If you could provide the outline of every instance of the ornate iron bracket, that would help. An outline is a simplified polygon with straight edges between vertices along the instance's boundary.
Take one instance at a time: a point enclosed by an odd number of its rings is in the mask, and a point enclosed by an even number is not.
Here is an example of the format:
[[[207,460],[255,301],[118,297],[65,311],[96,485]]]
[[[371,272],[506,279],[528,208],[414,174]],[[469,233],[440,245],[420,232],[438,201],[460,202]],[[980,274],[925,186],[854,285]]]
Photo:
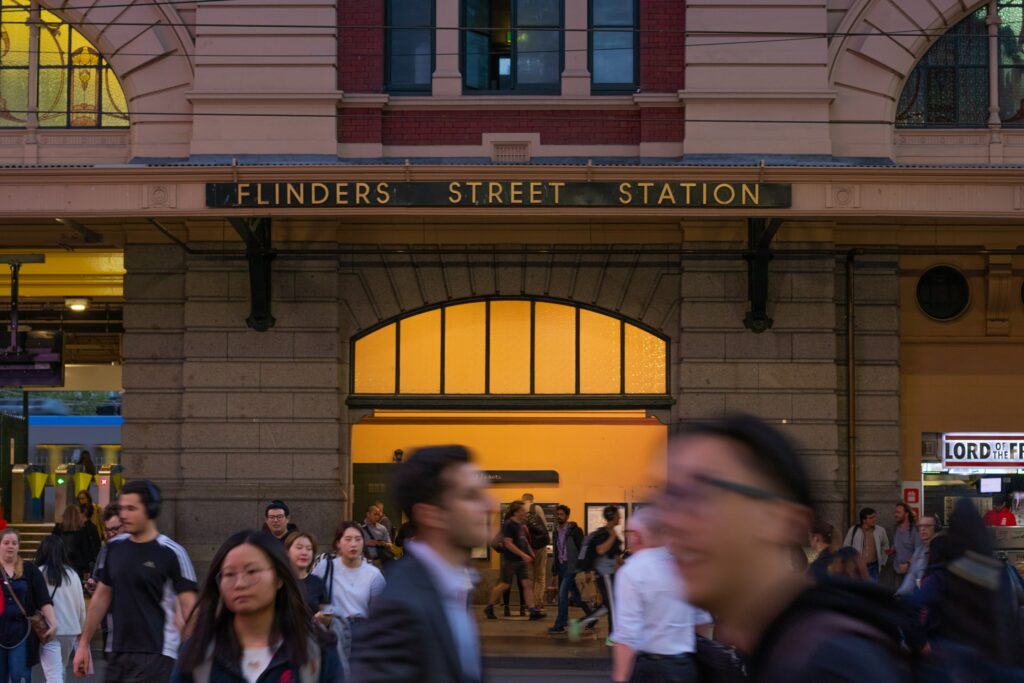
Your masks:
[[[247,326],[259,332],[265,332],[274,326],[276,321],[271,312],[272,263],[277,254],[272,245],[271,219],[267,217],[260,218],[228,218],[229,222],[245,243],[249,270],[251,309],[250,315],[246,320]]]
[[[767,315],[768,293],[769,263],[772,258],[771,243],[782,224],[782,218],[748,218],[748,246],[749,252],[745,257],[748,263],[748,298],[749,308],[743,322],[745,327],[756,333],[762,333],[771,328],[774,320]]]

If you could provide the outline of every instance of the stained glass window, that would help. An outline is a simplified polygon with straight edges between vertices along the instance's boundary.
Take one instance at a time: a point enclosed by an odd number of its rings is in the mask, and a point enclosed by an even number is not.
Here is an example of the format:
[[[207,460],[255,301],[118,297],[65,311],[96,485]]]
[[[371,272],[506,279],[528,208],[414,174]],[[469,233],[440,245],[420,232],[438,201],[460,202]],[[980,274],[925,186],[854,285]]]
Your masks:
[[[999,118],[1004,125],[1024,125],[1024,0],[999,0],[996,7],[1001,21],[998,30],[998,64],[990,64],[988,28],[986,24],[987,8],[977,10],[937,40],[925,55],[907,80],[897,108],[896,125],[900,127],[985,127],[988,123],[990,94],[989,75],[992,69],[998,70]]]
[[[35,109],[39,127],[63,128],[127,127],[129,123],[127,100],[120,83],[109,64],[92,44],[79,32],[48,10],[39,8],[38,52],[30,55],[32,23],[30,19],[33,8],[29,0],[0,0],[0,127],[26,127],[32,103],[29,96],[30,71],[38,74],[37,102]]]

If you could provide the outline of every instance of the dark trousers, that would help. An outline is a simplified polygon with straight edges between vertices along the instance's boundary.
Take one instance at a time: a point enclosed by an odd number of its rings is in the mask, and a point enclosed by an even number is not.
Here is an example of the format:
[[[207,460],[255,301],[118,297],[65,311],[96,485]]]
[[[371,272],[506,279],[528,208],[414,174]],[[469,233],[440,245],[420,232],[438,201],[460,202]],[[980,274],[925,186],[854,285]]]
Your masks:
[[[692,655],[662,656],[640,653],[636,660],[631,678],[631,683],[650,683],[656,681],[660,683],[696,683],[698,679],[698,674]]]
[[[130,653],[111,653],[108,659],[105,680],[110,683],[165,683],[170,680],[175,664],[175,660],[167,656],[156,654]]]

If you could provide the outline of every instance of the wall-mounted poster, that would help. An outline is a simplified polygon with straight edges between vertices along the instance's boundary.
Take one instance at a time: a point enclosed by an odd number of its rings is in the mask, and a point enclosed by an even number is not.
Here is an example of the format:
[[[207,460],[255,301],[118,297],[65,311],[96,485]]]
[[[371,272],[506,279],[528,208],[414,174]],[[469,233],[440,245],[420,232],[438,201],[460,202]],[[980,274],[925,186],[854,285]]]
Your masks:
[[[615,527],[617,535],[624,543],[625,539],[624,533],[627,516],[627,505],[624,503],[585,503],[585,533],[588,534],[597,529],[606,525],[606,522],[603,516],[603,511],[606,506],[613,505],[619,509],[620,519],[619,525]]]

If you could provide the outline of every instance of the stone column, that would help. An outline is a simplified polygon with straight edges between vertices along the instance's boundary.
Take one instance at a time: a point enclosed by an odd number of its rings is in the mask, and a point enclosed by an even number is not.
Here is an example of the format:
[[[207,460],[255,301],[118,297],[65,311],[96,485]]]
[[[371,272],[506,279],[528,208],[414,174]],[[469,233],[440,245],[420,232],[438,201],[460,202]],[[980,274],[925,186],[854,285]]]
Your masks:
[[[588,67],[588,0],[565,0],[564,7],[565,22],[564,29],[564,68],[561,80],[561,93],[563,97],[586,97],[590,95],[591,77]]]
[[[462,95],[462,75],[460,69],[459,8],[460,4],[459,0],[439,0],[436,4],[436,21],[435,44],[436,64],[432,79],[432,94],[436,97],[458,97]]]

